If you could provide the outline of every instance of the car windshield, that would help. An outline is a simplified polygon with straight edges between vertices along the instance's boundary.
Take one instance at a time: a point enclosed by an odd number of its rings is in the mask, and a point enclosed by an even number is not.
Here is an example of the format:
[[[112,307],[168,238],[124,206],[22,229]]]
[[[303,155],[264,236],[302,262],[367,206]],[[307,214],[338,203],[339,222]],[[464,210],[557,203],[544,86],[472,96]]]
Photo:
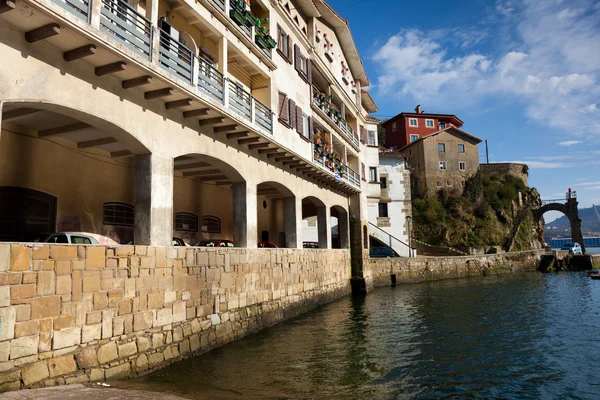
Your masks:
[[[33,234],[35,235],[31,235],[28,239],[29,242],[43,242],[48,238],[49,234]]]
[[[575,246],[575,244],[571,242],[564,244],[563,247],[571,247]]]

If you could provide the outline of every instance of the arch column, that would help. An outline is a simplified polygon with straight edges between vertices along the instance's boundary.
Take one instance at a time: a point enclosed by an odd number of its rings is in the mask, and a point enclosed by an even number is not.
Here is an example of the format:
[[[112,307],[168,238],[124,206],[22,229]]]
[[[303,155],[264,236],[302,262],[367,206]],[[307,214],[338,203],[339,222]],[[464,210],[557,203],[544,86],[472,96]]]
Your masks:
[[[241,182],[232,184],[233,200],[233,213],[234,235],[234,243],[236,247],[242,247],[255,248],[257,245],[257,194],[256,185],[245,182]]]
[[[338,232],[340,243],[340,249],[349,249],[349,229],[348,212],[339,212],[338,217]]]
[[[299,231],[302,226],[301,210],[302,208],[301,201],[295,197],[286,197],[284,200],[284,228],[287,248],[302,248],[301,232]]]
[[[168,246],[172,245],[173,225],[173,158],[161,155],[145,154],[145,155],[135,155],[134,192],[135,205],[134,210],[134,242],[137,245]]]
[[[330,219],[330,209],[325,206],[317,206],[318,232],[318,238],[319,248],[324,249],[331,249],[331,242]]]

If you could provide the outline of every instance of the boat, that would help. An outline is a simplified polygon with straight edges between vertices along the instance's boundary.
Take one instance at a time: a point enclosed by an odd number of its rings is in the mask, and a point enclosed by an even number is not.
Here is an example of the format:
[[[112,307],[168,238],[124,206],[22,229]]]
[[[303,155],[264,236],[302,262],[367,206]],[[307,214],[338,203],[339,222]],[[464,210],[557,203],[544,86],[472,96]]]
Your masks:
[[[590,277],[598,275],[600,276],[600,270],[590,270],[592,271],[587,271],[587,275]]]
[[[595,275],[590,275],[590,278],[594,280],[600,280],[600,274],[593,274]]]

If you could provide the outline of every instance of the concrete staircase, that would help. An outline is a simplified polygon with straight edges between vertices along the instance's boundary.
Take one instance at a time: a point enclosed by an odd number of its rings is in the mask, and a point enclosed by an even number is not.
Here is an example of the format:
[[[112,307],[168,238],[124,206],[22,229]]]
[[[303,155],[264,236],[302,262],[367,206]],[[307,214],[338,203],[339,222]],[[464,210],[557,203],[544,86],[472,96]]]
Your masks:
[[[371,237],[381,242],[385,245],[393,250],[401,257],[416,257],[416,249],[410,247],[409,245],[393,236],[388,233],[374,224],[369,222],[370,227],[369,231]]]

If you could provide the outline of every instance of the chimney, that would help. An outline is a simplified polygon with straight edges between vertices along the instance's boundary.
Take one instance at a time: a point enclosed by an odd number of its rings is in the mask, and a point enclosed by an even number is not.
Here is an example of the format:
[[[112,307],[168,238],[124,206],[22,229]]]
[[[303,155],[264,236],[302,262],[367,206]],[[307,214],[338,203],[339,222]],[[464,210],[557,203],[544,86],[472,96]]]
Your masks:
[[[415,109],[415,111],[417,114],[421,114],[422,113],[421,108],[420,104],[419,106],[418,104]]]

